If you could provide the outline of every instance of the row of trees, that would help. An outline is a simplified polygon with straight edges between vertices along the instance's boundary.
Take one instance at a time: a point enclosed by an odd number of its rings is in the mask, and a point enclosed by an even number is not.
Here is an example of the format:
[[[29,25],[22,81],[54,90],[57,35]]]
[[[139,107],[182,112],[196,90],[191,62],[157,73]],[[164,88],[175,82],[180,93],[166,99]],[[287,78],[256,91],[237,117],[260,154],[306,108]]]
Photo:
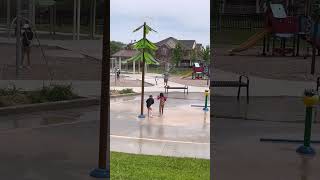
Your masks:
[[[192,62],[196,62],[198,60],[203,60],[206,64],[210,64],[210,48],[209,46],[205,46],[207,47],[201,49],[200,51],[198,50],[192,50],[190,56]],[[173,61],[176,66],[183,60],[183,52],[184,52],[182,47],[180,44],[176,44],[178,45],[173,49],[172,57],[171,57]],[[127,45],[123,44],[125,43],[115,41],[111,41],[110,44],[110,48],[111,54],[113,54],[117,52]]]
[[[207,47],[201,49],[200,51],[195,49],[191,50],[190,57],[190,58],[192,62],[196,62],[198,60],[203,60],[206,64],[210,64],[210,48],[209,46],[205,46]],[[176,66],[183,60],[183,51],[182,46],[178,43],[174,49],[173,48],[172,59],[173,61]]]

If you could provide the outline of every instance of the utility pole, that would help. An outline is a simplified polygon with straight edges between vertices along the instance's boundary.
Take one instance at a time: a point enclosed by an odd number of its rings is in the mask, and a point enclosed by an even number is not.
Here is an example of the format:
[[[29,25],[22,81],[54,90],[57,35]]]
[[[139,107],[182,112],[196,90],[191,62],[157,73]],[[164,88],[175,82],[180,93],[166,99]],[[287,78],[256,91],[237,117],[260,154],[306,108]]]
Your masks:
[[[103,36],[103,51],[101,81],[101,90],[100,121],[100,125],[99,146],[99,155],[98,168],[94,169],[90,174],[90,176],[98,178],[110,178],[110,8],[110,1],[104,0],[104,24],[103,29],[104,27]]]
[[[74,0],[74,5],[73,14],[74,12],[73,19],[73,40],[77,39],[76,38],[76,31],[77,17],[77,0]]]
[[[21,0],[17,0],[17,11],[16,28],[16,59],[16,75],[18,78],[19,74],[19,68],[22,57],[22,50],[21,33]]]
[[[10,31],[11,17],[11,3],[10,2],[12,1],[8,0],[7,1],[7,30],[8,38],[10,38]]]
[[[78,0],[77,9],[77,40],[80,40],[80,31],[81,23],[80,25],[81,21],[80,19],[81,17],[81,0]]]
[[[34,2],[35,4],[34,0],[29,0],[29,19],[31,23],[29,24],[32,26],[34,26],[35,22],[35,16],[34,18],[35,14],[35,9]]]
[[[96,0],[91,0],[90,6],[91,4],[90,11],[90,35],[91,39],[94,39],[95,34],[95,30],[96,22],[95,24],[96,14]]]

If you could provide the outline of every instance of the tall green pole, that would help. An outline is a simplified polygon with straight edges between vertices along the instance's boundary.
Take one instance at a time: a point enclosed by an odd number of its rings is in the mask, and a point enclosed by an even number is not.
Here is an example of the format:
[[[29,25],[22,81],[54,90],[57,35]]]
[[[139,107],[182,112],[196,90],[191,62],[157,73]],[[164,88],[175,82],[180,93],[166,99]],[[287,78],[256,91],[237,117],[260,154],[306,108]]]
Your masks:
[[[305,125],[304,140],[304,146],[309,147],[310,147],[311,132],[312,118],[312,107],[306,107],[306,114]]]
[[[143,63],[142,66],[142,83],[141,88],[142,86],[141,93],[141,112],[139,116],[139,118],[145,118],[144,113],[144,89],[145,73],[145,50],[143,47],[142,52]],[[144,22],[143,31],[143,38],[145,41],[146,37],[146,22]]]
[[[209,91],[207,90],[205,90],[205,107],[202,109],[205,111],[209,111],[208,106],[208,101]]]
[[[315,150],[310,146],[311,136],[312,117],[312,110],[314,105],[318,103],[319,99],[320,98],[316,95],[312,95],[314,96],[305,96],[304,99],[304,103],[306,106],[306,115],[305,119],[304,138],[304,144],[297,149],[296,151],[301,154],[309,155],[313,155],[315,154]]]

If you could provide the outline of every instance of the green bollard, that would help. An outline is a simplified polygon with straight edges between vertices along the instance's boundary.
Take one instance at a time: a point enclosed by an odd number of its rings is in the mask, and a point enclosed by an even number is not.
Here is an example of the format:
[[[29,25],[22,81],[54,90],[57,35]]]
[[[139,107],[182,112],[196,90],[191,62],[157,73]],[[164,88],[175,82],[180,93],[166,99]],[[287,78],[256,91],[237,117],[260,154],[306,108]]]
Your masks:
[[[205,90],[205,107],[202,109],[205,111],[209,111],[208,106],[208,101],[209,91],[207,90]]]
[[[315,154],[315,150],[311,147],[310,143],[311,139],[311,135],[312,119],[312,110],[314,105],[318,103],[319,99],[318,94],[317,96],[313,90],[306,90],[305,92],[304,103],[306,107],[305,130],[304,128],[304,144],[297,149],[296,152],[307,155],[313,155]]]

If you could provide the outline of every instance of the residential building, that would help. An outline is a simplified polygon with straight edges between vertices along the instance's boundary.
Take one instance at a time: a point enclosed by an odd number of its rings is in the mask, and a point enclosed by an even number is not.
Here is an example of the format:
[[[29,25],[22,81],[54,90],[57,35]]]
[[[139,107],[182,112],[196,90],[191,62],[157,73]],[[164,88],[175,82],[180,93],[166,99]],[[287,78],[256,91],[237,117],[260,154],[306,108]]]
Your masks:
[[[171,37],[170,37],[156,43],[157,47],[158,45],[158,49],[156,52],[156,58],[159,62],[162,65],[166,66],[173,65],[174,63],[172,59],[173,53],[173,51],[177,45],[179,43],[182,49],[182,55],[183,53],[182,59],[177,66],[182,67],[187,67],[192,66],[193,56],[192,58],[192,53],[195,52],[196,56],[194,60],[197,61],[201,61],[201,57],[197,56],[202,49],[202,44],[198,44],[195,40],[179,40],[175,38]]]
[[[158,48],[155,54],[155,59],[159,62],[161,66],[167,68],[175,64],[172,59],[173,51],[179,42],[182,50],[182,59],[177,66],[182,67],[188,67],[192,66],[193,60],[198,62],[202,60],[198,53],[202,50],[203,46],[194,40],[180,40],[170,37],[156,43],[155,44]],[[126,60],[132,57],[139,52],[132,47],[133,42],[132,42],[121,50],[112,55],[112,67],[119,67],[120,69],[126,67],[126,69],[131,68],[131,66],[134,73],[138,65],[140,70],[140,64],[136,62],[127,62]],[[195,53],[195,56],[192,54]]]

